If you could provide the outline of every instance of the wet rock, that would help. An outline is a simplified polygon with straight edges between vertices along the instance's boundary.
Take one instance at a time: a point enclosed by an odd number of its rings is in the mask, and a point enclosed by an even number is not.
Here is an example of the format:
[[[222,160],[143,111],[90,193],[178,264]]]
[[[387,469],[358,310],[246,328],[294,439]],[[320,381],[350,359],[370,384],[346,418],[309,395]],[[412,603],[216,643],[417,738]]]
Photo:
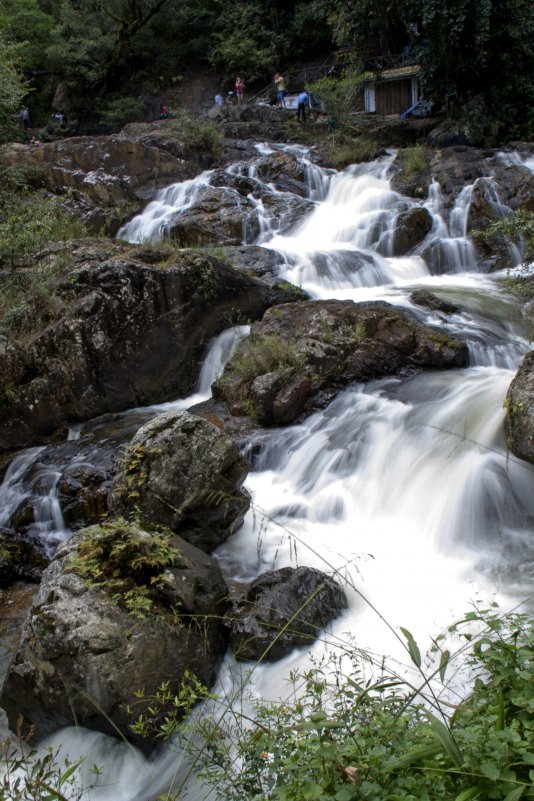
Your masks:
[[[426,208],[421,207],[417,207],[409,210],[398,215],[395,221],[392,242],[392,250],[394,256],[401,256],[406,254],[423,241],[426,236],[431,229],[433,224],[432,217]]]
[[[276,152],[266,156],[259,161],[256,166],[256,171],[258,175],[262,180],[271,184],[279,191],[288,192],[303,197],[307,197],[309,193],[306,183],[306,166],[301,162],[297,161],[293,155],[283,152]]]
[[[253,325],[250,337],[241,343],[222,375],[213,385],[214,401],[224,401],[232,415],[248,415],[265,425],[284,424],[312,411],[320,396],[326,392],[331,397],[333,391],[354,382],[414,369],[459,367],[467,365],[468,353],[465,343],[448,335],[444,331],[421,325],[411,313],[382,302],[358,303],[331,300],[279,305],[269,310],[262,321]]]
[[[234,247],[223,247],[224,257],[236,268],[259,278],[271,288],[274,302],[269,305],[276,305],[280,303],[309,299],[307,293],[300,288],[280,278],[280,269],[284,263],[284,257],[276,251],[254,245],[242,245]]]
[[[113,588],[75,573],[72,559],[81,559],[103,529],[95,527],[78,533],[61,548],[45,573],[37,596],[23,626],[20,642],[1,692],[0,702],[8,715],[10,726],[14,731],[19,713],[36,726],[36,738],[41,738],[67,725],[79,725],[132,739],[130,724],[141,714],[146,714],[152,698],[164,682],[169,682],[170,693],[177,693],[188,670],[208,687],[213,681],[228,640],[220,618],[225,614],[227,590],[216,561],[176,536],[166,537],[166,554],[172,547],[172,562],[150,574],[144,586],[131,579],[128,592],[113,596]],[[148,557],[156,533],[116,520],[114,536],[138,537]],[[150,585],[165,588],[165,597],[150,592]],[[152,720],[156,727],[170,709],[165,709]],[[134,692],[144,690],[145,700],[136,699]]]
[[[207,254],[195,252],[170,252],[164,249],[129,246],[125,243],[82,240],[52,249],[52,255],[58,258],[67,251],[71,264],[63,271],[52,289],[58,298],[56,317],[23,341],[14,341],[0,353],[0,370],[4,385],[17,388],[7,395],[0,390],[0,451],[39,442],[70,422],[86,420],[101,414],[149,404],[187,393],[194,384],[206,342],[229,325],[229,316],[240,320],[260,317],[269,302],[269,288],[259,280],[235,269],[228,263]]]
[[[164,524],[197,547],[207,552],[211,551],[239,527],[249,506],[249,498],[241,489],[249,468],[234,442],[219,428],[206,420],[184,412],[172,412],[160,416],[141,428],[134,437],[126,450],[112,487],[109,503],[113,512],[126,516],[136,511],[149,521]]]
[[[410,298],[414,304],[428,308],[432,310],[439,311],[449,314],[453,314],[460,311],[460,307],[454,304],[440,298],[433,293],[426,290],[416,290],[410,294]]]
[[[333,579],[317,570],[308,567],[286,568],[263,574],[250,585],[244,599],[235,605],[230,619],[231,647],[236,658],[242,661],[249,660],[276,661],[291,652],[294,648],[309,645],[316,640],[321,630],[347,608],[347,601],[344,591]]]
[[[193,177],[200,170],[196,159],[190,157],[179,131],[159,126],[131,125],[120,133],[109,136],[88,136],[62,139],[36,147],[27,145],[9,145],[3,157],[6,167],[24,168],[32,183],[59,197],[67,209],[80,216],[90,231],[96,233],[103,229],[113,236],[121,224],[139,208],[139,202],[151,199],[157,190],[171,183]]]
[[[258,236],[260,229],[255,206],[251,200],[237,192],[228,188],[205,186],[200,190],[194,203],[185,210],[180,212],[171,220],[168,230],[169,234],[181,247],[215,245],[238,245],[245,239],[252,241]]]
[[[39,583],[44,569],[48,566],[50,559],[45,552],[43,547],[38,541],[25,539],[16,532],[6,527],[0,530],[0,585],[7,586],[19,580],[23,580],[33,583]]]
[[[525,356],[509,388],[505,403],[507,410],[507,435],[508,445],[513,454],[519,458],[534,464],[534,351],[530,351]]]

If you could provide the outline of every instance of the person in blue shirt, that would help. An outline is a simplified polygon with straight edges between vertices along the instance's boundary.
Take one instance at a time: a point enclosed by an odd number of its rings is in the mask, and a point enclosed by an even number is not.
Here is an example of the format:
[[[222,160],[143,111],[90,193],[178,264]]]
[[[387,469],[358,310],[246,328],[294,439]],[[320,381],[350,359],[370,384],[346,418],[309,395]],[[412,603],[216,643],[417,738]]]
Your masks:
[[[305,89],[299,93],[297,100],[297,120],[306,123],[306,108],[310,106],[310,98],[309,94]]]

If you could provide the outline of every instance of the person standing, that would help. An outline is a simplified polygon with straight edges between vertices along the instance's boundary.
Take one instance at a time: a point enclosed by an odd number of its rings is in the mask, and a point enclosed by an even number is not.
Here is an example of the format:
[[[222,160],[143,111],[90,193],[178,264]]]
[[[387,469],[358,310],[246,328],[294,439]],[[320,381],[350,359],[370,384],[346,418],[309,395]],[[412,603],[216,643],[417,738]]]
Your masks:
[[[277,72],[275,75],[274,81],[276,89],[276,105],[280,106],[285,107],[285,103],[284,99],[286,95],[285,81],[284,76]]]
[[[235,83],[235,89],[237,97],[237,101],[238,105],[242,105],[244,93],[245,86],[243,80],[237,75]]]
[[[305,90],[299,93],[297,100],[297,120],[306,123],[306,108],[310,106],[310,98],[309,93]]]
[[[29,130],[29,111],[27,107],[23,107],[20,112],[19,117],[19,127],[24,130]]]

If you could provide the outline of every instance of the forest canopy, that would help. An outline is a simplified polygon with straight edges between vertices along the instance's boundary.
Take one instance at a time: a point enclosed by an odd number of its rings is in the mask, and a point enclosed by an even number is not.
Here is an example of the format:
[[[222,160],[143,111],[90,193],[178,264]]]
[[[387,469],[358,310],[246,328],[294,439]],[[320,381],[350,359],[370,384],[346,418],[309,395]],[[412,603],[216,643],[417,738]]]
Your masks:
[[[408,52],[421,63],[424,94],[438,102],[453,96],[457,105],[482,95],[490,118],[501,138],[534,135],[534,7],[531,0],[354,0],[350,4],[339,0],[262,0],[239,0],[231,5],[221,0],[0,0],[0,29],[5,39],[0,67],[2,77],[1,113],[5,118],[22,102],[13,71],[19,76],[18,86],[31,85],[26,99],[35,120],[42,119],[52,110],[60,86],[73,114],[82,119],[108,112],[111,104],[149,92],[156,93],[170,86],[177,87],[192,69],[213,71],[222,83],[239,72],[248,86],[261,88],[271,82],[275,70],[292,71],[302,64],[326,59],[332,51],[343,46],[350,54],[352,72],[364,71],[373,57]],[[16,58],[11,47],[18,47]]]

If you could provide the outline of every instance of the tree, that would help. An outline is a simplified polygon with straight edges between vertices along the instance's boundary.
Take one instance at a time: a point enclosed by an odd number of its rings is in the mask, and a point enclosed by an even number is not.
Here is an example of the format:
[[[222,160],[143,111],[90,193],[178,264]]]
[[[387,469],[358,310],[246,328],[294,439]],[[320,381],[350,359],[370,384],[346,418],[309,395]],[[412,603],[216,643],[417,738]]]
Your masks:
[[[15,117],[29,88],[19,69],[18,64],[20,56],[20,47],[8,42],[0,33],[0,141],[5,141],[16,129]]]

